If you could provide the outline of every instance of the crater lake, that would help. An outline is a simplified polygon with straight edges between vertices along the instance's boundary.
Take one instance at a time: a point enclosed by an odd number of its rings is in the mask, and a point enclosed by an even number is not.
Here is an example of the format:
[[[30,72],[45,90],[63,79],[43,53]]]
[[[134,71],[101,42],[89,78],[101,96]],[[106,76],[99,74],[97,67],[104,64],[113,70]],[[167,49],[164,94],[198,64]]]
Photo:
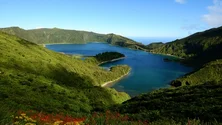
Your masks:
[[[112,45],[105,43],[99,43],[91,42],[93,43],[81,44],[52,44],[46,45],[46,48],[57,52],[61,52],[67,54],[80,54],[86,56],[93,56],[99,53],[105,52],[108,51],[114,51],[119,52],[125,55],[127,57],[124,59],[113,62],[111,62],[101,65],[101,66],[105,68],[108,68],[115,65],[126,64],[130,66],[131,70],[130,74],[122,79],[111,85],[109,87],[115,88],[118,91],[123,91],[127,93],[132,97],[142,93],[148,92],[159,88],[169,87],[169,83],[173,80],[183,75],[192,71],[192,68],[190,67],[185,66],[177,62],[165,62],[164,59],[168,56],[162,55],[154,54],[138,50],[134,50],[127,48],[120,47]]]

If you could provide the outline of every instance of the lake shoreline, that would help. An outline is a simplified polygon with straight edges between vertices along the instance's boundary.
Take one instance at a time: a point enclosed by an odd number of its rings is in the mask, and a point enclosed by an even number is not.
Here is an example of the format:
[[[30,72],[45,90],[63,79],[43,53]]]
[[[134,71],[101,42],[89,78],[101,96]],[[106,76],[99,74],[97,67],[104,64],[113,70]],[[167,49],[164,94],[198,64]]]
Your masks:
[[[128,93],[133,96],[141,93],[148,92],[153,90],[153,88],[158,88],[165,87],[166,84],[169,85],[169,82],[178,78],[193,70],[188,67],[175,62],[169,63],[164,62],[163,58],[170,58],[170,55],[155,53],[144,51],[138,50],[140,51],[136,51],[123,47],[113,46],[109,44],[105,44],[101,43],[102,44],[91,44],[86,46],[82,45],[73,46],[75,45],[65,46],[61,45],[63,47],[62,50],[68,49],[72,52],[85,55],[91,55],[90,58],[94,53],[94,55],[98,53],[109,51],[114,51],[122,53],[126,56],[124,60],[120,60],[115,62],[108,62],[106,63],[102,61],[105,64],[100,64],[100,62],[93,60],[92,61],[93,64],[98,65],[105,70],[109,71],[108,68],[112,66],[124,64],[129,65],[133,71],[128,74],[128,70],[126,70],[120,74],[115,77],[108,80],[100,81],[96,86],[108,88],[114,88],[118,90],[123,91],[121,87],[124,86],[124,91]],[[46,48],[50,48],[53,50],[60,50],[60,45],[56,45],[54,46],[46,46]],[[139,87],[137,82],[140,82]]]
[[[129,75],[131,70],[130,69],[127,73],[121,76],[116,79],[109,81],[106,82],[101,85],[101,87],[108,87],[108,85],[109,85],[120,80],[124,78],[124,77]]]
[[[146,52],[157,55],[161,55],[165,56],[174,57],[180,59],[184,59],[184,58],[176,56],[176,55],[167,54],[159,53],[152,52],[146,51]]]
[[[88,42],[84,43],[53,43],[39,44],[37,45],[43,45],[41,46],[46,47],[46,45],[50,45],[61,44],[81,44],[94,43],[106,43],[110,45],[113,45],[111,44],[110,44],[106,42]],[[173,57],[180,59],[184,59],[184,58],[176,56],[177,55],[166,54],[160,53],[150,52],[146,50],[140,50],[146,52],[147,52],[152,54],[161,55]],[[132,49],[133,50],[138,50],[136,49],[129,48],[127,47],[122,47],[124,48]],[[114,45],[112,46],[116,46],[121,47],[123,46]],[[99,64],[100,65],[103,63]],[[105,61],[104,63],[106,63]]]
[[[46,47],[46,45],[50,45],[63,44],[82,44],[95,43],[108,43],[106,42],[88,42],[84,43],[49,43],[37,44],[44,47]]]
[[[53,45],[62,44],[60,45],[65,44],[79,44],[77,43],[46,43],[44,44],[37,44],[44,47],[46,47],[48,45]],[[82,43],[83,44],[88,44],[86,43]],[[80,44],[81,44],[81,43],[80,43]]]

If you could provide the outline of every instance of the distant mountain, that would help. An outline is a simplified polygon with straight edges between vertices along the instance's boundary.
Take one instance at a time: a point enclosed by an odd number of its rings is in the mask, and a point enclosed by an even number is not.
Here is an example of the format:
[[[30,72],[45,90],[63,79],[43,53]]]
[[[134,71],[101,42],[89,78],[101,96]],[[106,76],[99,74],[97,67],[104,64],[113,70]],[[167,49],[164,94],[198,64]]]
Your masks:
[[[109,34],[105,35],[106,34],[100,34],[92,32],[82,31],[72,30],[68,30],[55,28],[51,29],[43,28],[39,29],[25,30],[18,27],[10,27],[8,28],[1,28],[0,31],[5,32],[9,34],[15,35],[22,38],[35,43],[37,44],[41,44],[60,43],[67,43],[80,44],[84,44],[88,42],[106,42],[111,44],[114,45],[136,49],[141,49],[141,50],[145,48],[145,46],[131,39],[129,39],[125,37],[113,34]]]
[[[165,44],[161,42],[157,42],[155,43],[151,43],[148,45],[147,46],[148,51],[149,50],[153,50],[154,49],[159,48],[165,45]]]
[[[107,107],[114,104],[120,103],[130,98],[125,92],[118,92],[114,89],[100,87],[103,83],[115,80],[129,71],[129,67],[125,65],[121,65],[113,67],[108,71],[92,63],[63,54],[51,51],[43,47],[20,38],[19,37],[0,32],[0,104],[0,123],[5,114],[2,112],[11,113],[12,109],[16,111],[21,110],[33,110],[47,112],[59,113],[61,112],[69,114],[90,113],[88,112],[102,110]],[[18,31],[26,32],[17,28]]]
[[[195,63],[195,65],[202,65],[208,62],[218,59],[222,58],[221,49],[222,51],[222,27],[218,27],[220,28],[214,28],[203,32],[199,32],[185,38],[177,40],[167,43],[163,45],[161,44],[158,46],[153,47],[153,44],[148,45],[147,47],[148,51],[155,53],[166,54],[174,55],[180,57],[185,58],[190,60],[189,62]]]

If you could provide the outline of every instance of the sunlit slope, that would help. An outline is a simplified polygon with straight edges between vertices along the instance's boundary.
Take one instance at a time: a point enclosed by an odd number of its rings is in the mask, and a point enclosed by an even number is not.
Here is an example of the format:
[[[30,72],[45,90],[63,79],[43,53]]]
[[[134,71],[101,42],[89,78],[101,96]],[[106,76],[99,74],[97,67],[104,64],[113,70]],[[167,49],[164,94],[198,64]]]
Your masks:
[[[222,59],[218,59],[220,60],[213,61],[204,65],[204,66],[195,71],[188,74],[171,82],[171,85],[174,86],[191,85],[200,84],[208,82],[216,82],[222,81]]]
[[[0,97],[0,104],[4,104],[10,107],[21,109],[31,109],[50,112],[66,112],[70,113],[81,112],[88,112],[92,110],[100,110],[107,106],[121,102],[129,98],[128,94],[118,92],[112,89],[98,87],[105,82],[113,80],[124,74],[130,68],[127,66],[119,66],[115,67],[115,70],[107,71],[93,64],[85,62],[79,59],[73,58],[66,55],[54,52],[30,42],[8,34],[0,32]]]

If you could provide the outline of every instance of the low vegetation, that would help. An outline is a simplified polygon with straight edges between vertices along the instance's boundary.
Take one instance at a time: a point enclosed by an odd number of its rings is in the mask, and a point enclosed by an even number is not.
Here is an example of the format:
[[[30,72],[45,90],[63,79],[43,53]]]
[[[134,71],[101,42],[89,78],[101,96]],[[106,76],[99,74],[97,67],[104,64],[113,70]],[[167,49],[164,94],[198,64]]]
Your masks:
[[[204,65],[204,66],[192,72],[187,74],[182,77],[175,80],[171,82],[171,85],[176,87],[186,85],[191,85],[200,84],[208,82],[213,82],[211,81],[218,83],[220,81],[222,81],[222,61],[220,58],[219,60],[213,61]]]
[[[48,113],[58,113],[62,112],[74,116],[81,114],[89,113],[93,111],[102,111],[111,105],[120,103],[130,98],[126,93],[118,92],[114,89],[110,88],[105,88],[99,87],[106,82],[114,80],[130,69],[127,65],[114,66],[110,72],[96,65],[84,61],[80,59],[70,57],[70,56],[54,52],[20,38],[0,32],[0,58],[1,56],[0,65],[0,106],[3,111],[0,112],[0,119],[5,116],[12,110],[33,110],[41,112],[42,111]]]
[[[154,43],[150,43],[149,46],[148,44],[146,48],[149,50],[155,50],[153,49],[159,48],[165,45],[165,44],[161,42],[158,42]],[[152,52],[153,51],[151,51],[151,52]]]
[[[147,46],[148,50],[149,51],[154,53],[167,54],[173,55],[176,56],[187,59],[186,61],[185,59],[185,63],[190,65],[199,67],[206,63],[222,58],[222,55],[217,52],[220,52],[222,48],[222,35],[221,37],[222,31],[222,27],[218,27],[220,28],[214,28],[203,32],[199,32],[182,39],[178,39],[174,41],[164,44],[165,45],[159,44],[154,44],[155,45],[157,46],[153,47],[153,43]]]
[[[113,45],[117,45],[123,47],[125,47],[133,49],[142,50],[146,50],[145,48],[147,47],[141,43],[136,42],[132,40],[122,36],[113,34],[108,34],[107,37],[108,35],[108,40],[107,38],[106,42]]]
[[[82,32],[63,30],[55,28],[51,29],[25,30],[18,28],[12,28],[0,29],[11,34],[17,35],[25,39],[0,32],[0,89],[0,123],[3,124],[16,122],[23,123],[30,122],[34,124],[57,123],[66,124],[112,124],[135,125],[139,124],[160,125],[164,124],[167,125],[197,125],[202,124],[211,125],[216,125],[221,124],[222,108],[222,69],[222,55],[219,53],[222,48],[222,27],[220,27],[195,34],[183,39],[164,44],[163,43],[151,44],[145,47],[142,45],[124,37],[112,34],[104,35],[91,33],[91,37],[89,32]],[[74,38],[70,37],[64,37],[65,42],[76,41],[80,40],[81,43],[95,40],[121,46],[136,49],[147,50],[154,53],[168,54],[184,58],[183,62],[196,67],[196,70],[182,77],[175,80],[170,84],[174,87],[156,90],[152,92],[140,95],[128,100],[130,97],[126,93],[118,92],[114,89],[101,87],[105,82],[112,81],[129,72],[130,67],[123,65],[112,67],[109,72],[98,66],[102,62],[125,56],[118,53],[105,53],[99,54],[94,57],[90,57],[83,60],[78,58],[50,51],[45,48],[29,42],[23,39],[31,40],[33,42],[51,43],[56,42],[55,37],[61,40],[65,35],[69,35],[75,32],[77,36],[83,36]],[[30,109],[37,113],[42,115],[34,118],[31,114],[27,113]],[[56,120],[53,118],[61,112],[60,119]],[[18,109],[26,112],[25,113],[17,113]],[[46,32],[46,36],[40,34],[44,31]]]
[[[100,53],[95,56],[95,57],[100,63],[105,62],[106,62],[118,59],[124,58],[126,56],[124,54],[117,52],[103,52],[105,53]]]
[[[117,60],[125,58],[125,55],[121,53],[117,52],[102,52],[104,53],[100,53],[94,56],[86,57],[84,57],[84,61],[88,63],[90,63],[96,65],[100,65],[104,63],[112,62],[113,61],[117,61]],[[126,70],[124,70],[128,72],[130,69],[130,68],[125,67]]]
[[[173,120],[176,122],[184,122],[188,119],[198,119],[205,122],[222,122],[221,120],[222,110],[222,106],[221,102],[222,96],[220,93],[222,92],[222,80],[218,83],[210,82],[198,85],[192,86],[187,86],[175,88],[170,88],[157,90],[152,92],[135,97],[127,101],[120,105],[113,108],[113,110],[121,113],[122,114],[127,114],[131,119],[138,120],[158,121],[161,120],[168,121]]]
[[[117,112],[105,111],[107,112],[94,112],[85,116],[73,117],[68,115],[62,114],[49,114],[42,112],[38,112],[30,110],[31,111],[23,111],[19,111],[14,113],[14,114],[0,122],[2,124],[7,124],[28,125],[47,125],[45,124],[54,125],[164,125],[201,125],[216,125],[220,124],[216,121],[212,122],[212,124],[208,122],[207,123],[199,120],[193,120],[187,119],[187,121],[183,122],[177,122],[173,120],[160,120],[152,122],[147,120],[143,121],[144,120],[134,120],[129,117],[126,115],[121,114]]]
[[[185,59],[179,60],[179,61],[187,65],[192,66],[196,69],[192,72],[186,75],[171,82],[171,86],[172,85],[176,87],[183,85],[191,85],[200,84],[213,81],[213,82],[217,82],[222,80],[222,71],[221,66],[222,62],[221,57],[222,59],[222,54],[218,53],[222,50],[222,27],[218,27],[220,28],[215,28],[207,30],[203,32],[196,33],[192,35],[185,38],[164,44],[159,43],[155,44],[151,44],[147,46],[150,52],[156,53],[167,54],[168,54],[184,58]],[[165,61],[172,61],[169,59],[165,59]]]

